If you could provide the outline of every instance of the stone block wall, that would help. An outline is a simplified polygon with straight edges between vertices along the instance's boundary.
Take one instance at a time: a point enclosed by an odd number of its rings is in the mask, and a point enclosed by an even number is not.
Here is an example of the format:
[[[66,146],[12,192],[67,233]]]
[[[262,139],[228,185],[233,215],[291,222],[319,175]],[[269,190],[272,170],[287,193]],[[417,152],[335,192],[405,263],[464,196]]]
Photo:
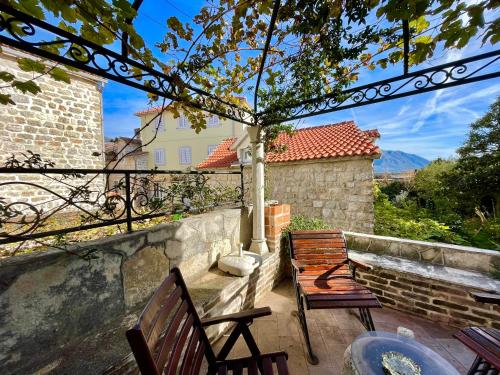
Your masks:
[[[79,374],[94,373],[122,373],[134,365],[124,333],[134,322],[152,294],[175,265],[181,269],[200,316],[215,316],[250,308],[288,273],[286,250],[282,245],[278,229],[267,236],[270,252],[263,257],[263,263],[253,274],[241,278],[228,275],[214,267],[220,257],[238,249],[240,242],[247,248],[250,244],[252,215],[249,209],[225,209],[190,217],[176,222],[160,224],[150,229],[80,244],[70,249],[72,254],[59,250],[52,250],[0,260],[0,359],[2,374],[37,373],[49,372]],[[275,228],[287,226],[289,220],[289,207],[278,206],[266,210],[266,218]],[[218,338],[227,326],[214,327],[207,331],[212,340]],[[90,251],[93,259],[81,258]]]
[[[478,288],[468,287],[451,282],[441,281],[401,271],[377,267],[373,272],[367,272],[357,271],[357,281],[366,286],[375,293],[384,307],[392,308],[432,320],[461,328],[469,326],[486,326],[500,329],[500,307],[495,305],[476,302],[469,293],[473,291],[485,291]]]
[[[5,160],[15,154],[18,159],[23,159],[22,154],[31,151],[55,163],[56,168],[104,168],[102,114],[102,80],[88,74],[70,72],[71,84],[56,81],[46,75],[36,79],[42,91],[36,95],[13,92],[12,98],[17,105],[0,105],[0,163],[3,167]],[[35,189],[29,185],[0,185],[0,196],[9,200],[40,204],[56,197],[43,189]],[[17,66],[16,60],[20,57],[34,57],[4,46],[0,58],[2,69],[11,73],[21,79],[33,79],[33,73],[21,71]],[[8,181],[34,182],[46,187],[49,182],[33,175],[0,175],[0,183]],[[100,189],[104,184],[104,176],[93,180],[92,186]],[[62,185],[51,181],[50,186],[60,192],[68,191]],[[43,206],[49,208],[61,204],[59,200]]]
[[[85,345],[91,347],[87,336],[96,335],[96,353],[100,353],[105,330],[113,330],[112,345],[118,345],[101,364],[98,359],[85,359],[89,363],[96,361],[95,373],[100,373],[99,366],[105,366],[107,361],[117,360],[129,352],[124,333],[154,291],[174,266],[179,267],[185,276],[188,285],[195,285],[216,263],[219,257],[237,249],[240,242],[248,243],[251,230],[248,211],[235,209],[226,209],[190,217],[176,222],[161,224],[150,229],[80,244],[70,249],[72,253],[56,250],[29,254],[0,260],[0,361],[3,374],[33,373],[47,366],[56,366],[55,372],[76,374],[80,372],[57,366],[67,366],[72,361],[81,361],[76,354],[62,362],[65,346],[76,345],[80,351],[80,341],[86,340]],[[81,257],[90,251],[93,256],[92,260]],[[124,319],[132,313],[132,319]]]
[[[408,259],[426,263],[479,272],[484,273],[489,273],[500,266],[500,251],[481,249],[472,247],[433,242],[411,240],[402,238],[382,236],[351,232],[344,232],[347,242],[348,248],[359,251]]]
[[[373,233],[374,220],[373,193],[373,176],[372,159],[358,159],[354,158],[341,160],[329,159],[318,161],[312,161],[281,163],[271,163],[266,165],[266,199],[276,200],[280,203],[291,205],[292,215],[302,215],[321,218],[335,228],[366,233]],[[251,167],[245,167],[245,185],[251,187]],[[246,200],[251,200],[251,190],[246,193]]]
[[[469,247],[421,241],[351,232],[345,232],[350,257],[372,265],[376,268],[372,272],[357,271],[358,281],[372,290],[378,297],[381,303],[385,306],[458,327],[480,325],[500,328],[500,307],[474,301],[471,292],[500,291],[500,281],[493,279],[490,274],[494,267],[500,263],[500,252]]]

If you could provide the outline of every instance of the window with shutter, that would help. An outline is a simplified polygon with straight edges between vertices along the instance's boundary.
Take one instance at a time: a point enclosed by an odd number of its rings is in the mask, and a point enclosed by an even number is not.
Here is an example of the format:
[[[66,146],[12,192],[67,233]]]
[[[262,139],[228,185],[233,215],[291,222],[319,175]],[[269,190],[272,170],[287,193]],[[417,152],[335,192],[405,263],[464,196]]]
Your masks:
[[[154,152],[154,159],[155,165],[165,165],[165,150],[163,149],[155,149]]]
[[[219,126],[219,117],[215,115],[212,115],[208,117],[207,122],[208,127],[215,127]]]
[[[180,164],[191,164],[191,147],[187,146],[185,146],[179,148],[179,154]]]
[[[186,129],[191,127],[191,125],[187,117],[182,115],[178,118],[178,128],[181,129]]]
[[[209,156],[214,152],[217,147],[217,145],[209,145],[208,148],[208,154]]]
[[[162,116],[159,116],[157,120],[157,131],[158,133],[163,132],[165,132],[166,128],[165,129],[165,124],[163,119]]]

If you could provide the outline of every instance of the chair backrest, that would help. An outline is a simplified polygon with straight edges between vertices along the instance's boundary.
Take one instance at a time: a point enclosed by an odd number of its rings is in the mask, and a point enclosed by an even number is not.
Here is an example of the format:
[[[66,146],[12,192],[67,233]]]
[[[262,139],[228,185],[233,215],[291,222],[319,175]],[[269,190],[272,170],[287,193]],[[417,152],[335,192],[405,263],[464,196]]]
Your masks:
[[[345,274],[346,276],[351,275],[347,262],[348,258],[347,248],[345,238],[341,230],[306,230],[302,231],[290,231],[289,238],[291,257],[306,265],[305,270],[305,274],[309,271],[326,270],[336,268],[335,274],[340,276]]]
[[[151,298],[141,315],[136,325],[127,331],[126,335],[139,368],[142,374],[154,375],[167,374],[198,374],[202,365],[203,359],[207,359],[209,366],[215,364],[215,356],[207,337],[179,269],[173,268],[170,273]]]

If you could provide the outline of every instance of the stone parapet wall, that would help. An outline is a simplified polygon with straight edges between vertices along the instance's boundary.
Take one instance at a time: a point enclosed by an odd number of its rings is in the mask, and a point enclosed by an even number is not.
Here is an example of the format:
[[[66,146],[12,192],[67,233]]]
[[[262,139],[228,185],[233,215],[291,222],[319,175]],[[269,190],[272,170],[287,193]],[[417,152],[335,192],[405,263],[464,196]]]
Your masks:
[[[135,366],[124,333],[135,321],[149,298],[175,265],[181,269],[201,317],[206,317],[235,312],[250,308],[288,273],[289,263],[278,232],[267,237],[271,253],[264,255],[262,264],[253,274],[241,278],[228,275],[214,267],[220,257],[238,249],[241,242],[247,249],[250,243],[252,215],[249,209],[225,209],[190,217],[176,222],[161,224],[150,229],[80,244],[71,248],[71,254],[60,250],[52,250],[0,260],[0,361],[3,374],[56,372],[76,375],[89,373],[89,363],[92,373],[126,373]],[[266,211],[267,220],[283,228],[289,221],[283,213],[290,209],[280,206],[279,221],[274,218],[278,208]],[[227,327],[223,325],[207,330],[211,340],[217,339]]]
[[[219,257],[237,249],[240,242],[249,243],[251,228],[249,210],[226,209],[190,217],[176,222],[161,224],[150,229],[80,244],[70,249],[72,254],[59,250],[36,253],[0,260],[0,354],[2,374],[32,373],[48,365],[66,366],[77,360],[76,355],[62,362],[64,348],[69,345],[79,345],[81,340],[91,335],[98,335],[97,343],[101,346],[107,329],[114,331],[111,345],[117,345],[116,352],[108,353],[109,357],[96,359],[96,370],[114,357],[124,356],[129,351],[120,353],[120,349],[128,350],[124,334],[148,299],[174,266],[179,266],[189,286],[199,280],[216,264]],[[80,373],[66,368],[62,373]],[[83,257],[89,252],[93,255],[90,259]],[[98,345],[95,349],[99,356],[101,350]],[[131,320],[124,319],[132,313]]]
[[[464,246],[433,242],[419,241],[385,236],[371,235],[362,233],[348,232],[344,232],[348,244],[348,248],[353,250],[403,258],[421,262],[461,269],[475,271],[485,273],[489,273],[500,266],[500,252],[496,251]]]
[[[7,159],[13,155],[22,160],[28,151],[38,154],[44,159],[54,162],[56,168],[90,168],[103,169],[104,163],[102,117],[102,80],[89,75],[70,72],[71,84],[53,80],[48,74],[35,79],[42,91],[37,95],[21,94],[17,91],[12,91],[12,98],[16,105],[0,105],[0,164],[3,165]],[[56,197],[42,189],[35,189],[30,185],[16,185],[0,186],[0,196],[9,201],[22,201],[38,204]],[[33,78],[33,73],[20,70],[17,65],[17,57],[33,57],[6,47],[0,55],[2,69],[15,75],[17,79],[26,80]],[[23,176],[1,175],[0,183],[17,179],[26,182],[40,182],[34,175]],[[92,184],[93,188],[102,189],[105,179],[100,175]],[[66,192],[64,185],[51,182],[57,192]],[[53,207],[59,203],[46,205],[46,209]]]
[[[425,265],[419,262],[380,255],[361,253],[350,251],[350,257],[365,262],[374,266],[374,270],[369,272],[358,270],[356,274],[358,282],[366,286],[375,293],[384,307],[392,308],[432,320],[461,328],[468,326],[481,326],[494,327],[500,329],[500,307],[492,304],[476,302],[471,296],[470,292],[500,291],[500,282],[478,273],[434,265]]]

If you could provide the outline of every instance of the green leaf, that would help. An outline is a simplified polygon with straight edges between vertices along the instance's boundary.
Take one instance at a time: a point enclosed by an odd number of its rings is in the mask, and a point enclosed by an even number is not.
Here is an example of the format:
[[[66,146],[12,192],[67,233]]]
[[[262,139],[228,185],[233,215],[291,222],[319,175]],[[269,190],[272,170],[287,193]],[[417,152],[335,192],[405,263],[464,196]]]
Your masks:
[[[9,104],[15,104],[15,102],[11,99],[11,95],[9,94],[1,94],[0,92],[0,104],[6,105]]]
[[[40,87],[34,82],[32,81],[27,81],[23,82],[15,80],[12,84],[13,87],[24,93],[28,92],[35,95],[41,91]]]
[[[69,74],[64,70],[60,68],[56,67],[54,67],[49,73],[49,74],[54,80],[58,81],[62,81],[69,84],[71,82]]]
[[[45,71],[45,65],[42,63],[38,61],[28,58],[19,58],[17,61],[19,68],[24,71],[31,72],[44,73]]]
[[[35,0],[25,0],[17,2],[17,5],[20,9],[21,10],[30,15],[36,18],[43,20],[45,19],[45,16],[43,11],[39,4],[38,5],[39,1]]]
[[[427,36],[424,35],[420,36],[415,39],[415,43],[424,44],[429,44],[433,42],[433,38],[431,36]]]
[[[2,71],[0,73],[0,80],[1,80],[5,82],[11,82],[15,77],[14,75],[8,72]]]

